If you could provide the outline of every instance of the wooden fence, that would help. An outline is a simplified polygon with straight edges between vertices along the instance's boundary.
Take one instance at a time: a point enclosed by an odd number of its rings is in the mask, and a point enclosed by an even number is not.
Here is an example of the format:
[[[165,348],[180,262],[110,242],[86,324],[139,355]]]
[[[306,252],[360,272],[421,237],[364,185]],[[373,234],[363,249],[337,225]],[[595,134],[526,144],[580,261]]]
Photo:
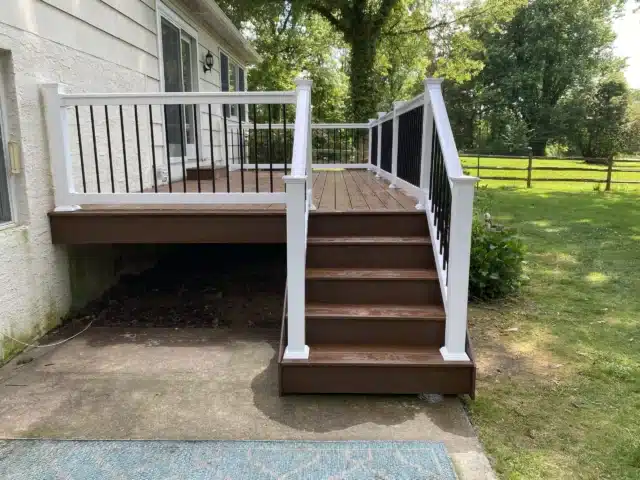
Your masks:
[[[612,184],[640,184],[640,180],[612,180],[612,173],[636,173],[640,179],[640,159],[629,159],[595,158],[589,159],[582,157],[548,157],[500,155],[484,154],[460,153],[461,160],[476,159],[474,166],[466,162],[463,169],[483,180],[497,180],[520,181],[526,182],[527,188],[531,188],[533,182],[581,182],[604,183],[606,192],[611,189]],[[579,178],[553,177],[550,173],[549,177],[533,178],[533,171],[558,172],[602,172],[602,178]],[[534,166],[534,161],[548,162],[559,161],[583,161],[586,166]],[[482,170],[509,172],[525,172],[522,177],[516,176],[507,176],[485,175],[481,174]],[[513,160],[514,165],[503,166],[487,165],[482,165],[482,160],[486,161],[493,159]],[[617,164],[637,164],[638,167],[615,166]],[[517,162],[526,163],[526,166],[516,166]]]

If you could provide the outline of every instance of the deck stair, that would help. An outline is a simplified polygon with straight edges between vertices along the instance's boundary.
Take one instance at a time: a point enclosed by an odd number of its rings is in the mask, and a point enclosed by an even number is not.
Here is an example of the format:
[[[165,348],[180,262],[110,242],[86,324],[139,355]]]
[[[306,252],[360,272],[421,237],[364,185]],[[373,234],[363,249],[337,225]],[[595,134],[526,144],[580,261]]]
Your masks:
[[[316,214],[311,216],[307,249],[306,292],[306,341],[310,348],[310,355],[308,360],[280,360],[281,393],[363,393],[396,394],[427,393],[456,394],[472,393],[475,379],[475,366],[473,360],[466,362],[448,362],[443,360],[439,350],[444,343],[446,316],[442,301],[427,224],[423,212],[342,212]]]

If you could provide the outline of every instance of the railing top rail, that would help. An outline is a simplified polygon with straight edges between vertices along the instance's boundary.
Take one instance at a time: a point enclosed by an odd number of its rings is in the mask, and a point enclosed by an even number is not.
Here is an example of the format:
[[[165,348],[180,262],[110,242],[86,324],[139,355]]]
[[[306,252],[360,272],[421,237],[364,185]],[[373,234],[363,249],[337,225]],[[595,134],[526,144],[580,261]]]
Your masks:
[[[368,129],[370,124],[364,123],[315,123],[311,125],[312,130],[313,129]],[[269,129],[269,124],[262,123],[254,125],[257,130]],[[284,123],[272,123],[270,126],[273,129],[281,129],[285,128]],[[289,129],[294,129],[294,123],[287,123],[286,128]]]
[[[134,93],[90,93],[60,94],[62,106],[120,105],[155,105],[180,104],[296,104],[296,91],[284,91],[282,92],[168,92]]]
[[[410,100],[405,102],[396,108],[396,115],[400,115],[419,107],[424,105],[425,94],[423,93]]]
[[[445,166],[449,179],[465,177],[455,142],[441,88],[442,81],[438,79],[426,79],[425,85],[431,106]]]

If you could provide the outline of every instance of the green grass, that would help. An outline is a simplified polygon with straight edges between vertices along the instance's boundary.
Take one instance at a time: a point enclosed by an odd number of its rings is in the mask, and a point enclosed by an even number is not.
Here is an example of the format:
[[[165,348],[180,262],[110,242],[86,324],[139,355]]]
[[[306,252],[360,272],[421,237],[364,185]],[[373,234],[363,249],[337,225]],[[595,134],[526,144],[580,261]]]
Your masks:
[[[593,179],[601,181],[600,189],[604,190],[607,174],[605,165],[590,165],[578,160],[563,160],[533,159],[532,186],[555,190],[590,191],[597,187],[598,183],[588,182],[566,182],[561,180],[572,179]],[[483,167],[528,168],[528,159],[517,159],[486,157],[480,157],[480,177],[511,177],[515,180],[482,180],[482,183],[493,187],[505,185],[521,187],[526,187],[527,171],[491,170]],[[634,172],[612,172],[612,181],[640,181],[640,163],[614,162],[614,169],[638,170]],[[464,168],[469,175],[478,175],[477,167],[478,157],[460,157]],[[616,191],[640,191],[640,184],[631,185],[619,184],[613,184],[612,189]],[[545,171],[535,170],[540,167],[587,168],[591,171]],[[535,182],[541,178],[557,178],[559,182]]]
[[[476,200],[479,212],[490,212],[496,221],[515,228],[528,246],[526,271],[531,280],[519,297],[499,304],[471,306],[470,327],[478,363],[477,399],[469,403],[470,416],[500,477],[507,479],[640,479],[640,191],[606,193],[498,187],[480,188]]]

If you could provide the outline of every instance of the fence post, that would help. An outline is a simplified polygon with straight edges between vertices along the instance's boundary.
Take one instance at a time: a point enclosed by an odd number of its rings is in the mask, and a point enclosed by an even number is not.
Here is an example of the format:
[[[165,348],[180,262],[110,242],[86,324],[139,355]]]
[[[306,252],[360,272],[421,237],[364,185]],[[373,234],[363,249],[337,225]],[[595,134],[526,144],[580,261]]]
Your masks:
[[[45,111],[47,136],[49,149],[50,165],[53,180],[55,211],[72,211],[80,209],[79,205],[74,205],[72,195],[75,191],[73,179],[72,160],[69,144],[68,120],[67,112],[61,103],[62,85],[55,83],[51,84],[43,84],[41,88]]]
[[[532,184],[531,185],[532,177],[532,168],[533,158],[532,147],[528,147],[529,155],[528,161],[527,182],[527,188],[531,188]]]
[[[285,176],[284,180],[286,187],[286,224],[287,246],[287,344],[284,354],[284,359],[307,359],[309,355],[309,348],[306,344],[305,323],[305,270],[306,246],[305,223],[305,201],[306,177]]]
[[[611,189],[612,170],[613,166],[613,162],[614,160],[613,156],[610,156],[608,160],[607,176],[606,185],[605,191],[610,191]]]
[[[428,205],[429,192],[428,192],[431,169],[431,157],[432,151],[434,130],[433,123],[433,113],[429,96],[425,84],[425,89],[423,105],[423,129],[421,156],[420,179],[420,188],[422,196],[415,209],[425,209]]]
[[[474,192],[476,177],[451,177],[451,192],[452,198],[451,202],[450,247],[449,263],[447,268],[448,278],[446,303],[447,307],[447,314],[445,332],[445,343],[440,351],[445,361],[469,361],[466,351],[467,313],[469,275]]]
[[[392,180],[388,188],[393,189],[397,188],[395,183],[397,179],[398,149],[399,123],[399,117],[400,117],[397,113],[398,108],[406,102],[403,101],[394,101],[393,104],[393,115],[392,126],[393,130],[392,137],[392,163],[391,170]]]
[[[382,135],[382,123],[380,122],[377,127],[378,129],[377,153],[377,163],[376,178],[380,178],[380,169],[381,157]],[[382,118],[387,112],[378,112],[378,119]]]

